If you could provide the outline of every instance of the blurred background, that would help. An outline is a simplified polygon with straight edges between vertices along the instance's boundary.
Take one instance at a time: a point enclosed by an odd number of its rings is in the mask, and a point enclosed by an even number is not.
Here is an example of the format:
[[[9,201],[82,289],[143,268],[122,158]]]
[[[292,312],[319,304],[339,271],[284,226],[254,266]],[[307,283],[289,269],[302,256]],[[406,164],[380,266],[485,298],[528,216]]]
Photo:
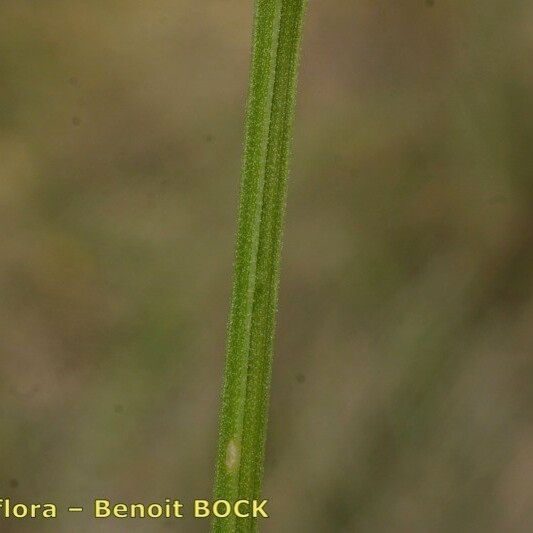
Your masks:
[[[533,302],[532,295],[533,249],[533,69],[533,5],[528,0],[469,2],[457,0],[311,0],[306,24],[287,218],[264,495],[270,499],[271,518],[261,524],[264,532],[527,532],[533,529]],[[88,506],[94,498],[148,502],[170,497],[190,501],[211,496],[232,264],[253,2],[240,0],[91,0],[1,0],[0,15],[0,498]],[[1,521],[0,531],[207,531],[207,521],[91,521],[89,514],[69,516],[57,521]]]

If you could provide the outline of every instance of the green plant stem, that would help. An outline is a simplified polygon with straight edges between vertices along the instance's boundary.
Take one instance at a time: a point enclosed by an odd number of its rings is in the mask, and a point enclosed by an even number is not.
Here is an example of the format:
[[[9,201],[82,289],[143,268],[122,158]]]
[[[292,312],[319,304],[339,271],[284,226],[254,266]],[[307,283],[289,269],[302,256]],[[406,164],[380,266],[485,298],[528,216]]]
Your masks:
[[[215,486],[215,498],[234,502],[239,499],[254,500],[260,496],[269,401],[272,354],[277,304],[281,248],[289,158],[303,17],[306,0],[256,0],[250,90],[248,102],[234,279],[229,326]],[[214,520],[214,532],[248,532],[255,529],[256,521],[252,518],[239,518],[231,516]]]

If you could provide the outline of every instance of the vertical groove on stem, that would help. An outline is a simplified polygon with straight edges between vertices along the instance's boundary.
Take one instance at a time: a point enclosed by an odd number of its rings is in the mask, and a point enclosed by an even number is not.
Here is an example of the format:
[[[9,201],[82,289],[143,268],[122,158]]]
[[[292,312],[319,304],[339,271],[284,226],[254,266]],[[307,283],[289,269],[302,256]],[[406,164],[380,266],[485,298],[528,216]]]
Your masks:
[[[234,281],[229,327],[215,487],[215,497],[232,501],[258,499],[260,494],[268,413],[272,352],[277,304],[278,283],[289,158],[303,16],[306,0],[256,0],[250,90],[248,102]],[[256,522],[253,518],[239,518],[231,516],[214,520],[214,532],[244,532],[255,530]]]

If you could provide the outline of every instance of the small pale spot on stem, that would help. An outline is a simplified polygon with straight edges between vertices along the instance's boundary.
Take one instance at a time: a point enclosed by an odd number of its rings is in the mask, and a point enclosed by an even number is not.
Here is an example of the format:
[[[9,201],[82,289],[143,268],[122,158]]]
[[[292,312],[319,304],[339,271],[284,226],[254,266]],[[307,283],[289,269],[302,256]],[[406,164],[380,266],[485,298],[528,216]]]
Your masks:
[[[240,451],[238,446],[234,439],[231,439],[227,447],[226,456],[226,466],[229,472],[235,472],[238,467],[240,459]]]

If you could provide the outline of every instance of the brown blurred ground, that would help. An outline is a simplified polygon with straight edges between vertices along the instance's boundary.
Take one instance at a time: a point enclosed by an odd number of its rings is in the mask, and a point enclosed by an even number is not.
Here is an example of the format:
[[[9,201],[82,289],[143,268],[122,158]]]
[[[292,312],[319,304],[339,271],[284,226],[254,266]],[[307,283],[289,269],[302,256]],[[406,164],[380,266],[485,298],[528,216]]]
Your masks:
[[[533,220],[533,70],[533,5],[525,0],[447,1],[311,0],[306,30],[289,198],[265,488],[273,516],[262,525],[265,532],[443,532],[526,533],[533,528],[532,322]],[[128,501],[179,497],[186,501],[210,496],[231,273],[244,103],[246,94],[252,1],[3,0],[0,5],[0,375],[0,497],[87,505],[95,496]],[[86,514],[51,522],[1,523],[1,531],[206,531],[206,522],[91,522]]]

